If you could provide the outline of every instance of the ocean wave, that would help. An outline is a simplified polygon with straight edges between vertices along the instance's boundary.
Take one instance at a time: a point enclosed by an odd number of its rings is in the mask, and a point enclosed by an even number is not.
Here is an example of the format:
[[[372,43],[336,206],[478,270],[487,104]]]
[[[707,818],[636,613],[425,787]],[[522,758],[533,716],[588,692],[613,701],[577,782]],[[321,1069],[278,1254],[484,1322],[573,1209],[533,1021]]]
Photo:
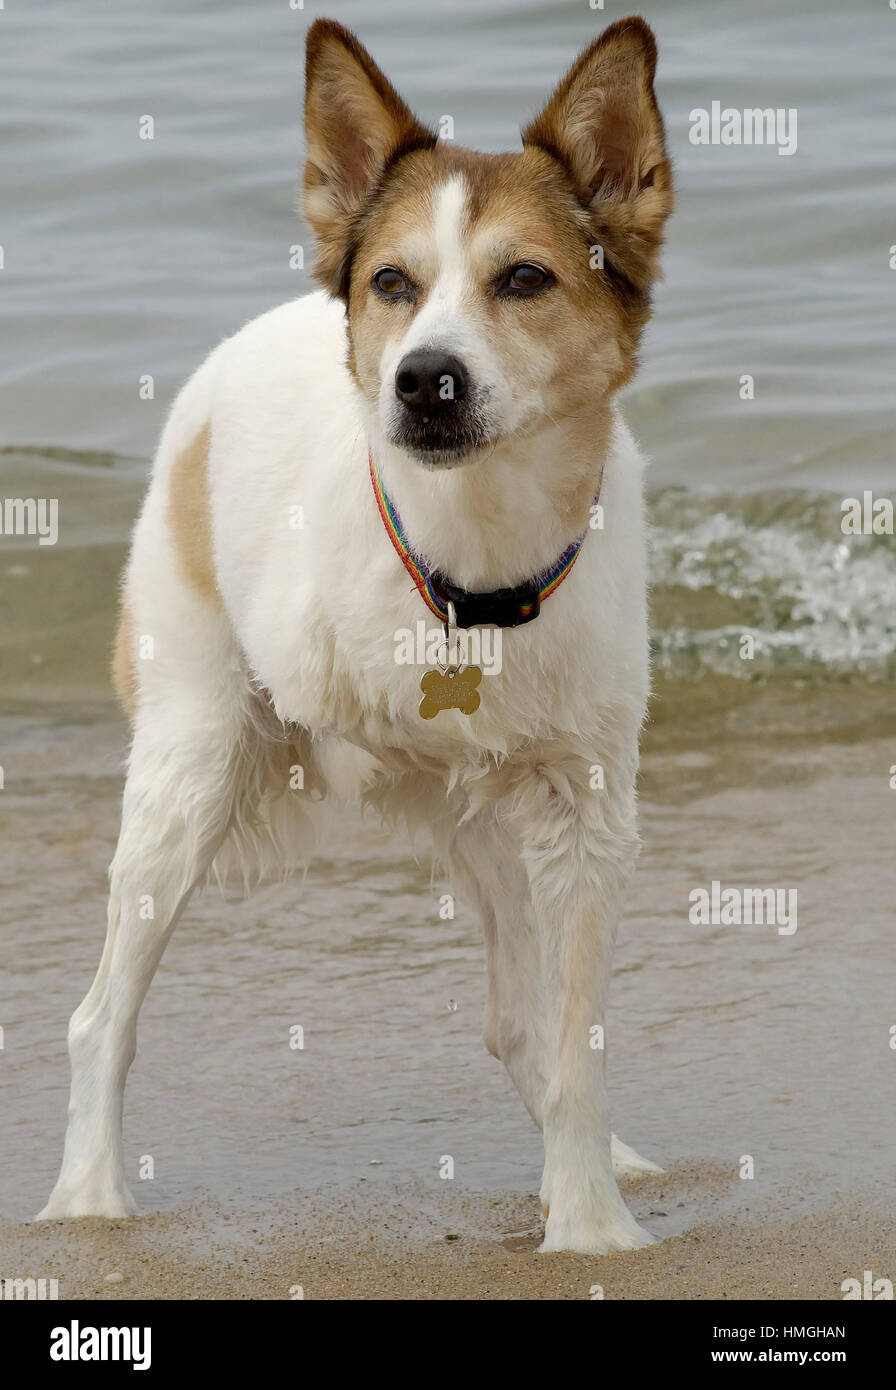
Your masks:
[[[795,680],[887,680],[896,676],[896,539],[891,535],[843,535],[840,495],[789,490],[744,494],[691,491],[668,487],[650,494],[652,646],[655,671],[679,680],[714,674],[750,681]]]
[[[743,493],[674,486],[649,492],[652,663],[658,679],[689,682],[715,677],[759,684],[879,684],[896,678],[896,537],[842,534],[842,495],[794,488]],[[39,565],[18,538],[0,537],[0,606],[6,604],[7,622],[0,629],[0,695],[27,670],[32,683],[59,681],[76,656],[83,682],[106,689],[107,652],[117,593],[115,578],[145,485],[148,461],[113,453],[34,446],[0,448],[0,478],[6,495],[56,496],[64,519],[58,547],[41,549]],[[68,642],[58,643],[58,609],[64,595]]]

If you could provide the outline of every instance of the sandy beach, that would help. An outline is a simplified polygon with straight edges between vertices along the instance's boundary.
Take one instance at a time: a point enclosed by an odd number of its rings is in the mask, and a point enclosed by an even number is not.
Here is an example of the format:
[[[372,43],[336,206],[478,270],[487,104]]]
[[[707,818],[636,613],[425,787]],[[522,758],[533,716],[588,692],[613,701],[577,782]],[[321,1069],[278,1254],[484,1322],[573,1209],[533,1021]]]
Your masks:
[[[1,1266],[59,1279],[59,1298],[90,1299],[422,1299],[453,1300],[632,1299],[829,1300],[842,1298],[841,1282],[871,1269],[896,1269],[896,1233],[891,1220],[864,1209],[815,1210],[805,1219],[781,1223],[731,1208],[731,1186],[739,1180],[715,1165],[678,1164],[671,1172],[624,1182],[623,1190],[639,1219],[655,1228],[688,1226],[648,1250],[602,1257],[535,1254],[540,1228],[538,1199],[511,1194],[475,1198],[454,1192],[353,1192],[338,1200],[298,1196],[296,1202],[233,1213],[210,1204],[122,1223],[93,1219],[35,1226],[0,1223]]]

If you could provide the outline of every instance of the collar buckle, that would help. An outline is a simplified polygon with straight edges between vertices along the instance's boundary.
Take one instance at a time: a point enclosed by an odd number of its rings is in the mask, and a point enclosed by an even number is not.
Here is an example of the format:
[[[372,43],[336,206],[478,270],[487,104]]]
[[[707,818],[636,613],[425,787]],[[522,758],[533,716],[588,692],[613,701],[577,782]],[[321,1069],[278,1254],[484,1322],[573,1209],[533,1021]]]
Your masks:
[[[453,604],[456,612],[456,625],[462,628],[492,624],[500,628],[516,627],[534,620],[540,613],[540,585],[536,579],[528,580],[517,586],[479,593],[468,591],[453,584],[440,572],[434,570],[429,577],[432,587],[444,605]]]

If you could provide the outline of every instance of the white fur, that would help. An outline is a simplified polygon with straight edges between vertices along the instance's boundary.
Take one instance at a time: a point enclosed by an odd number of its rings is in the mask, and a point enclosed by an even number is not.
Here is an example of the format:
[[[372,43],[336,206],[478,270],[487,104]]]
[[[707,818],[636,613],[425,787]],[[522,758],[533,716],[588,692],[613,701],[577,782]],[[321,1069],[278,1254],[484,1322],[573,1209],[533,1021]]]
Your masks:
[[[432,225],[420,233],[426,241],[428,254],[419,258],[424,261],[435,257],[437,269],[431,290],[408,331],[397,340],[389,341],[381,357],[379,413],[383,436],[390,439],[400,416],[394,388],[395,372],[403,356],[417,348],[439,348],[463,360],[482,400],[481,419],[485,435],[490,438],[512,433],[521,425],[524,412],[514,397],[511,381],[501,372],[499,361],[487,334],[469,310],[476,288],[463,232],[467,192],[462,178],[455,174],[435,192]]]
[[[249,879],[266,870],[265,850],[282,862],[308,857],[314,829],[313,787],[335,796],[365,796],[390,816],[429,820],[438,852],[483,920],[490,981],[485,1041],[504,1062],[546,1141],[542,1199],[550,1209],[542,1249],[601,1252],[649,1243],[618,1194],[613,1172],[602,1050],[590,1046],[593,1025],[603,1026],[615,928],[637,848],[634,787],[638,736],[648,689],[642,461],[625,425],[617,419],[603,467],[604,529],[589,532],[576,567],[534,622],[503,634],[503,670],[483,683],[481,709],[469,720],[454,710],[424,722],[417,714],[419,672],[394,662],[394,633],[428,615],[381,526],[367,472],[368,439],[416,547],[463,585],[480,588],[513,584],[551,562],[573,538],[555,501],[568,464],[559,427],[549,422],[466,468],[428,471],[387,443],[388,412],[368,412],[345,366],[344,309],[321,293],[264,314],[216,350],[182,391],[166,427],[132,550],[125,588],[138,635],[153,637],[153,658],[138,661],[140,690],[118,848],[112,865],[108,937],[97,979],[71,1021],[72,1101],[62,1171],[42,1217],[127,1214],[136,1210],[124,1174],[121,1137],[123,1084],[134,1053],[138,1010],[171,932],[195,883],[231,856]],[[497,371],[487,349],[464,325],[461,186],[452,180],[437,199],[433,237],[441,268],[437,288],[407,338],[382,362],[385,383],[412,342],[437,341],[475,355],[478,374]],[[195,593],[183,577],[166,516],[172,462],[210,420],[209,486],[220,608]],[[306,790],[289,790],[287,738],[298,743]],[[653,1169],[624,1145],[614,1145],[617,1169]],[[604,768],[605,790],[591,787],[595,764]],[[304,529],[289,525],[296,506],[304,510]]]

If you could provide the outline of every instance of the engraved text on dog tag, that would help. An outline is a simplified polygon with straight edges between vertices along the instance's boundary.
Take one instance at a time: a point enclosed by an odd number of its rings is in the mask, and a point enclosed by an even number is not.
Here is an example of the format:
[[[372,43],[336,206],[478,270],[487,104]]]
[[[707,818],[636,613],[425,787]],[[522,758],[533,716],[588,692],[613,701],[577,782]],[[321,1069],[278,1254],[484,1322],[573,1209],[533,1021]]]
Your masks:
[[[434,669],[425,672],[421,679],[420,686],[423,696],[419,705],[419,714],[426,719],[434,718],[441,710],[458,709],[466,716],[472,715],[480,705],[479,684],[483,676],[480,667],[470,666],[460,670],[450,667],[443,673]]]

